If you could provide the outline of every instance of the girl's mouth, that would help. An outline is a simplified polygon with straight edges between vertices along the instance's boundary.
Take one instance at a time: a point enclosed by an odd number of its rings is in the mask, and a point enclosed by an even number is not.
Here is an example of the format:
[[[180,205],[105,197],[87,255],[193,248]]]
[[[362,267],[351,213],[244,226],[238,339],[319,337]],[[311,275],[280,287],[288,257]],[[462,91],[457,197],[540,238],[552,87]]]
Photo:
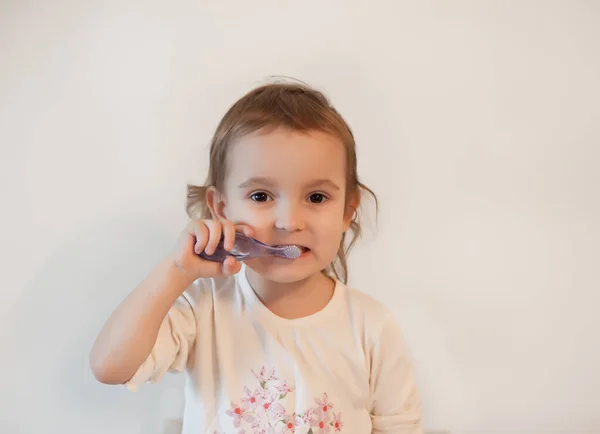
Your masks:
[[[293,244],[281,244],[277,245],[273,245],[273,247],[281,247],[290,246],[292,245],[297,247],[300,248],[300,249],[303,255],[304,254],[309,252],[312,250],[309,248],[301,245]]]

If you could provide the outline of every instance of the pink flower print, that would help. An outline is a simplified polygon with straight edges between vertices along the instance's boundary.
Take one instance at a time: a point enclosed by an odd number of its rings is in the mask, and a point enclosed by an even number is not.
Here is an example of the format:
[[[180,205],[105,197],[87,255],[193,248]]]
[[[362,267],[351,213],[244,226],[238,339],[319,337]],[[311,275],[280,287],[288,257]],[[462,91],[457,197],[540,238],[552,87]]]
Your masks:
[[[272,401],[268,400],[264,400],[262,406],[265,411],[269,411],[270,407],[271,409]]]
[[[268,376],[265,373],[265,367],[263,366],[258,375],[253,369],[252,372],[258,380],[259,381],[262,388],[265,388],[265,385],[269,382],[274,381],[278,381],[278,379],[276,375],[275,376],[275,371],[276,370],[272,369]]]
[[[244,405],[240,406],[232,402],[231,405],[231,409],[226,411],[226,414],[233,418],[234,425],[237,429],[240,427],[242,420],[249,422],[254,421],[254,415],[247,413],[248,408]]]
[[[325,419],[325,415],[321,413],[320,417],[314,418],[311,422],[311,426],[315,428],[316,428],[315,434],[316,433],[322,434],[324,433],[328,433],[331,431],[329,422]]]
[[[300,415],[300,417],[302,421],[303,424],[310,424],[313,418],[314,409],[308,409],[304,414]]]
[[[310,416],[308,416],[308,420],[304,423],[310,424],[312,426],[318,426],[319,422],[323,419],[322,411],[319,407],[311,409],[306,413]]]
[[[256,418],[252,424],[251,426],[252,430],[252,433],[256,434],[260,428],[261,423],[259,418]]]
[[[286,434],[291,433],[295,433],[296,427],[296,426],[300,425],[300,422],[294,413],[293,415],[286,415],[284,419],[283,420],[284,425],[285,423],[284,433]]]
[[[284,406],[279,401],[279,396],[277,392],[273,392],[271,393],[264,393],[262,396],[262,402],[261,406],[270,419],[280,419],[284,416],[286,411]]]
[[[243,398],[242,399],[242,403],[244,404],[253,411],[254,411],[257,405],[259,405],[262,400],[258,390],[253,391],[252,393],[246,386],[244,389],[247,396]]]
[[[265,376],[265,367],[263,366],[258,374],[253,370],[250,371],[254,374],[254,375],[260,382],[265,381],[266,381]]]
[[[308,429],[308,434],[330,434],[342,432],[343,426],[340,413],[335,414],[332,410],[334,404],[329,402],[327,393],[323,394],[321,399],[315,399],[316,406],[308,409],[303,413],[287,413],[285,406],[287,395],[294,391],[294,386],[284,379],[278,379],[273,369],[267,374],[264,365],[258,373],[251,371],[261,385],[253,390],[248,387],[244,387],[245,396],[241,397],[240,405],[231,401],[231,408],[224,410],[226,414],[232,417],[232,421],[236,434],[288,434],[296,434],[298,426],[303,434]]]
[[[269,381],[278,381],[279,379],[275,374],[275,368],[272,368],[272,369],[269,375],[268,380]]]
[[[334,419],[332,423],[332,425],[334,429],[334,431],[339,432],[341,431],[341,429],[343,426],[341,419],[341,412],[337,414],[333,413]]]
[[[275,401],[278,397],[277,392],[270,391],[267,389],[263,389],[265,390],[259,390],[256,396],[258,401],[259,406],[264,408],[266,409],[269,407],[264,407],[264,404],[269,404]]]
[[[285,397],[286,395],[294,390],[294,387],[287,384],[287,381],[283,381],[283,383],[277,386],[276,387],[277,390],[281,398]]]
[[[284,406],[279,402],[273,402],[269,407],[267,410],[268,416],[269,414],[270,419],[275,420],[281,419],[285,414],[286,410]]]
[[[322,400],[318,399],[318,398],[314,401],[318,404],[319,408],[323,415],[322,417],[325,421],[329,421],[330,419],[329,414],[329,410],[333,408],[333,404],[328,402],[328,398],[327,393],[324,393],[323,398]]]

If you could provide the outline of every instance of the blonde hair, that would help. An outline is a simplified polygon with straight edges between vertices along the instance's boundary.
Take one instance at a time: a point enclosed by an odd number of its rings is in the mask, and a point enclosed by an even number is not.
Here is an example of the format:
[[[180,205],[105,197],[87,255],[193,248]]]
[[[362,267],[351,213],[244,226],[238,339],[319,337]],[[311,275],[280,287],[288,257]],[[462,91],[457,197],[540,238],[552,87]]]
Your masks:
[[[373,197],[377,210],[378,204],[376,194],[359,180],[357,170],[356,143],[350,128],[342,117],[330,103],[324,94],[300,82],[280,82],[267,84],[254,89],[235,102],[220,121],[211,142],[209,168],[207,179],[204,186],[188,185],[186,210],[190,218],[211,218],[211,213],[206,203],[206,193],[208,188],[212,186],[222,193],[226,174],[226,156],[232,144],[243,136],[261,130],[267,130],[282,127],[301,132],[317,131],[327,133],[341,140],[346,150],[346,213],[353,202],[359,206],[353,216],[350,225],[351,237],[348,241],[344,232],[336,258],[325,271],[346,283],[348,279],[347,257],[351,249],[361,234],[360,203],[362,193],[366,192]]]

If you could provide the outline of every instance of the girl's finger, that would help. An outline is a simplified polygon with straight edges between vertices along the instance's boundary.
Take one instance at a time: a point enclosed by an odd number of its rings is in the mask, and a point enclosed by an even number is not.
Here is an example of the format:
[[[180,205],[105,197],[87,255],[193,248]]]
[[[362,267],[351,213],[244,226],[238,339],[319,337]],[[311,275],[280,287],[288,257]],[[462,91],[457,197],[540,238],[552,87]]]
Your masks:
[[[236,232],[240,232],[244,234],[245,236],[249,237],[253,237],[254,235],[254,230],[250,226],[243,224],[236,224],[235,227]]]
[[[239,272],[241,268],[241,265],[239,261],[238,261],[234,258],[230,256],[228,256],[225,260],[222,265],[222,273],[226,276],[230,276],[235,274]]]
[[[235,239],[236,229],[232,222],[226,220],[222,222],[223,226],[224,242],[224,248],[228,251],[233,250]]]
[[[212,255],[216,250],[218,245],[221,240],[222,232],[222,223],[218,221],[214,220],[206,220],[205,223],[208,228],[209,234],[208,241],[204,250],[207,255]]]
[[[207,227],[201,222],[194,222],[188,231],[191,235],[195,237],[194,248],[194,253],[199,254],[205,249],[209,236],[209,232]]]

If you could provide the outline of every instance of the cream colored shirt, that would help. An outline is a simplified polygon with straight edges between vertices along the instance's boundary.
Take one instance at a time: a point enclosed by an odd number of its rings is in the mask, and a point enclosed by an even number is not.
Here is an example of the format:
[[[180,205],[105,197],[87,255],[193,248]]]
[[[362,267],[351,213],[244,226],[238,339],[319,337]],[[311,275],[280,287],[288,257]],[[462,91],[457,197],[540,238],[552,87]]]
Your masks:
[[[324,309],[307,317],[289,320],[277,316],[262,304],[250,286],[244,266],[236,276],[219,279],[202,279],[197,281],[179,298],[162,323],[155,345],[150,355],[127,384],[133,390],[147,382],[156,382],[168,371],[186,371],[186,380],[183,434],[258,433],[341,433],[364,434],[373,433],[422,434],[420,419],[420,403],[416,387],[412,364],[401,333],[392,313],[378,301],[337,281],[332,299]]]

